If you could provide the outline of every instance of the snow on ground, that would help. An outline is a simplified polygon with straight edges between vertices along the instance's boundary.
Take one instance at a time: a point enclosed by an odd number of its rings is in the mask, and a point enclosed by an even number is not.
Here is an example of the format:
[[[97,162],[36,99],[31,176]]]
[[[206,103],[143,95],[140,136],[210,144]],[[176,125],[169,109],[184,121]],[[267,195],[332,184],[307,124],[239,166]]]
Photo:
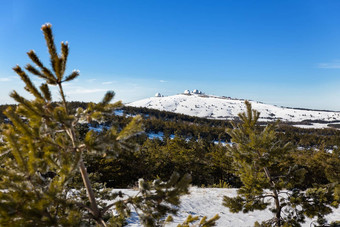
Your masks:
[[[123,110],[116,110],[114,111],[115,115],[119,116],[123,116],[124,112]]]
[[[191,187],[189,195],[185,195],[181,197],[181,203],[178,215],[174,217],[174,222],[166,226],[173,227],[184,221],[189,214],[202,217],[207,215],[209,219],[219,213],[220,218],[217,222],[217,226],[221,227],[238,226],[244,227],[253,226],[256,221],[261,222],[272,218],[273,216],[269,209],[262,211],[258,211],[250,212],[246,214],[242,213],[230,213],[228,208],[227,208],[222,205],[223,195],[232,196],[236,196],[236,189],[214,188],[203,188]],[[129,222],[128,226],[132,227],[141,226],[137,215],[133,210],[132,217],[127,221]],[[340,208],[334,210],[334,212],[326,217],[329,222],[337,220],[340,220]],[[137,191],[127,189],[123,189],[124,193],[131,195],[137,194]],[[309,219],[306,219],[306,223],[302,224],[303,227],[309,227],[313,220]]]
[[[328,124],[330,123],[313,123],[309,125],[297,124],[298,125],[294,125],[292,126],[302,128],[309,129],[319,129],[328,128]]]
[[[151,139],[159,139],[163,141],[164,137],[164,133],[162,132],[154,133],[150,132],[152,133],[147,133],[148,138]],[[174,139],[175,137],[174,133],[173,135],[172,133],[169,137],[170,139]]]
[[[91,124],[87,124],[89,125],[89,130],[92,130],[96,132],[101,132],[105,129],[109,129],[110,127],[103,125],[99,124],[96,126],[95,127],[90,125]]]
[[[222,146],[226,146],[227,144],[231,145],[234,143],[230,142],[220,141],[215,140],[214,143],[216,145],[221,144]]]
[[[246,107],[243,100],[212,96],[202,95],[194,95],[196,94],[188,95],[181,94],[165,97],[152,97],[127,104],[127,106],[142,107],[183,114],[205,118],[216,119],[233,119],[240,113],[245,111]],[[326,121],[340,121],[340,112],[308,110],[296,109],[276,106],[254,101],[250,101],[252,107],[260,112],[260,121],[271,121],[279,119],[283,121],[296,122],[300,122],[304,120],[310,120],[317,121],[315,120]],[[328,126],[325,124],[315,124],[311,127],[318,127],[322,128]]]
[[[149,133],[147,134],[149,139],[158,139],[163,140],[164,134],[163,132],[160,132],[156,133]]]

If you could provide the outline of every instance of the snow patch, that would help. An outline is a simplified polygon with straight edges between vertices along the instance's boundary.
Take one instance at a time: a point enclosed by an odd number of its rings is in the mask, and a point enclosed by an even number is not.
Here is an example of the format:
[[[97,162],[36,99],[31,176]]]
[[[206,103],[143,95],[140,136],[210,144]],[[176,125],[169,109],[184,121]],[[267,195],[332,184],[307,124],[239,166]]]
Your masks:
[[[254,226],[255,221],[261,222],[272,218],[273,216],[272,212],[268,209],[261,211],[257,211],[246,213],[230,213],[229,208],[222,206],[223,196],[235,197],[237,194],[237,189],[215,188],[203,188],[191,187],[189,195],[185,195],[181,197],[181,205],[177,216],[174,216],[174,222],[166,226],[174,227],[183,222],[189,214],[200,217],[207,216],[209,219],[219,213],[220,218],[217,222],[217,227],[236,226],[248,227]],[[128,221],[128,226],[132,227],[141,226],[136,212],[132,209],[132,217]],[[326,216],[326,220],[329,222],[340,220],[340,206],[330,215]],[[310,227],[313,220],[306,217],[306,222],[301,225],[304,227]],[[124,189],[124,193],[134,195],[136,191]]]

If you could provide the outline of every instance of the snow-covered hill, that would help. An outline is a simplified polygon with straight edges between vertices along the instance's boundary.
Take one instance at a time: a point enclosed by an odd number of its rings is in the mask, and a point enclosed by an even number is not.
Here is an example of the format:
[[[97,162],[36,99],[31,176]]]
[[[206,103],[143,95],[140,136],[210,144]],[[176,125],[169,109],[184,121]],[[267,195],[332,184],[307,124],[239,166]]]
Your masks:
[[[143,107],[165,111],[212,119],[232,119],[237,117],[238,113],[245,111],[245,107],[244,100],[235,99],[224,97],[219,97],[215,96],[189,93],[191,94],[181,94],[164,97],[153,97],[130,103],[126,106]],[[250,101],[254,109],[260,111],[260,121],[271,121],[279,119],[282,121],[296,122],[300,122],[304,120],[321,121],[325,121],[329,122],[340,121],[340,112],[297,109],[281,107],[276,106],[254,101]],[[318,127],[316,124],[311,127]],[[323,124],[319,127],[325,126]]]

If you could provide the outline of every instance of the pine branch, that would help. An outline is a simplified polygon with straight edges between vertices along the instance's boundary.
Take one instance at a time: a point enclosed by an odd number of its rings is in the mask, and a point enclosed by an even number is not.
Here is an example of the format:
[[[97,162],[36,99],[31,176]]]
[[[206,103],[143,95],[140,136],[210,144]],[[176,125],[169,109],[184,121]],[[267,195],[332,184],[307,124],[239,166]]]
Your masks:
[[[40,87],[40,89],[45,99],[49,102],[53,101],[52,100],[52,97],[51,93],[47,84],[42,84]]]
[[[38,57],[32,49],[31,51],[27,52],[27,54],[32,61],[40,68],[43,74],[47,79],[49,84],[51,84],[55,85],[56,83],[56,78],[54,76],[52,72],[43,65]]]
[[[133,118],[131,122],[125,127],[124,128],[118,135],[117,140],[126,140],[137,133],[138,133],[142,130],[142,126],[141,121],[142,120],[141,116],[135,116],[137,117]]]
[[[61,74],[65,74],[64,73],[66,69],[67,60],[69,51],[68,42],[61,42],[61,55],[60,59],[62,64],[61,65]]]
[[[72,80],[79,76],[79,71],[77,70],[75,70],[63,80],[63,82],[67,82]]]
[[[33,84],[29,78],[26,74],[21,68],[21,67],[17,65],[17,66],[12,69],[19,75],[26,85],[25,89],[35,96],[37,99],[44,100],[44,99],[40,93],[37,89]]]
[[[28,64],[25,66],[25,69],[29,71],[31,73],[43,79],[47,79],[48,78],[34,67],[32,65]]]
[[[41,29],[43,32],[46,42],[50,56],[51,65],[53,69],[53,70],[56,74],[58,81],[62,81],[61,68],[60,60],[57,53],[52,32],[52,25],[48,23],[42,26]]]
[[[38,112],[30,103],[31,102],[21,96],[15,91],[13,91],[10,93],[10,97],[11,97],[16,101],[21,104],[28,110],[36,115],[40,116],[42,114]]]
[[[18,139],[16,138],[15,138],[10,130],[8,130],[4,132],[4,134],[6,137],[6,138],[10,144],[12,149],[11,148],[11,152],[16,160],[20,168],[24,168],[27,172],[28,170],[27,163],[26,163],[24,158],[21,153],[18,145],[16,141]]]
[[[113,91],[108,91],[105,95],[101,102],[100,101],[100,105],[104,106],[108,105],[110,101],[114,98],[115,94]]]

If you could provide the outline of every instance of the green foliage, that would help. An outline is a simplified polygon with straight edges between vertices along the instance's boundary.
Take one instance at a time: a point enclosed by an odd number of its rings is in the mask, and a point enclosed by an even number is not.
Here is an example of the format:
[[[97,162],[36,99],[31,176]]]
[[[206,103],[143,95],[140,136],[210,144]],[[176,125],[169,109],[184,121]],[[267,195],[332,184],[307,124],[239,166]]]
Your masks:
[[[188,188],[187,186],[191,179],[190,175],[185,175],[181,180],[178,173],[174,173],[171,177],[168,182],[161,182],[160,180],[156,180],[152,183],[148,183],[142,179],[139,180],[139,189],[142,196],[136,196],[131,202],[137,209],[144,213],[139,215],[143,224],[146,226],[153,226],[158,225],[164,221],[162,219],[166,213],[177,214],[177,208],[168,206],[166,204],[178,206],[180,203],[178,195],[187,194],[188,192]],[[151,194],[151,190],[153,191]]]
[[[37,89],[23,69],[19,66],[14,67],[14,71],[19,75],[26,85],[25,89],[34,96],[35,100],[28,100],[14,91],[10,95],[20,104],[15,107],[8,107],[5,113],[11,123],[1,125],[1,132],[3,136],[0,146],[0,226],[85,226],[89,225],[112,226],[122,226],[131,213],[131,206],[139,213],[142,223],[146,226],[153,226],[161,222],[167,213],[176,213],[180,195],[188,192],[188,186],[191,179],[189,175],[180,178],[178,174],[173,174],[169,181],[163,182],[159,180],[152,183],[146,183],[140,179],[139,193],[134,196],[128,196],[121,192],[113,193],[111,189],[100,183],[92,183],[84,163],[84,153],[91,157],[105,157],[112,158],[126,151],[131,151],[135,146],[129,139],[141,130],[141,119],[138,115],[124,128],[118,128],[113,125],[103,133],[99,133],[79,127],[79,121],[102,121],[112,114],[115,108],[121,107],[121,102],[111,104],[114,93],[109,91],[100,103],[90,103],[76,109],[70,107],[66,100],[63,88],[63,84],[74,79],[80,74],[77,70],[65,77],[66,64],[68,56],[68,43],[61,43],[61,54],[57,53],[50,24],[44,24],[42,28],[50,56],[51,70],[44,66],[34,51],[28,51],[28,56],[37,67],[27,64],[26,70],[46,81]],[[50,86],[56,86],[60,94],[61,102],[53,103]],[[83,182],[82,186],[75,184],[77,178],[81,178]],[[77,185],[77,190],[71,187]]]
[[[114,156],[110,155],[105,156],[99,155],[86,154],[84,160],[88,168],[88,171],[96,175],[96,181],[104,183],[109,187],[132,187],[139,178],[143,178],[148,181],[159,178],[165,181],[168,177],[169,172],[175,171],[181,174],[190,173],[192,177],[192,184],[200,186],[203,185],[218,185],[221,180],[233,187],[239,186],[239,181],[237,177],[231,173],[231,158],[225,155],[226,148],[220,144],[216,145],[210,144],[202,140],[197,141],[193,140],[189,141],[181,137],[177,137],[174,139],[163,140],[155,139],[147,139],[146,134],[138,134],[138,136],[129,138],[125,142],[132,143],[141,143],[141,149],[124,150],[124,152],[117,151]],[[94,135],[101,137],[107,132],[102,132]],[[118,127],[124,127],[128,124],[122,124]],[[83,131],[86,131],[85,125]]]
[[[216,225],[216,221],[220,218],[219,215],[215,215],[213,218],[209,219],[205,216],[200,219],[199,220],[199,216],[195,216],[189,215],[185,221],[181,224],[177,225],[177,227],[187,227],[191,226],[196,227],[209,227],[214,226]],[[196,223],[197,222],[199,223]]]
[[[152,179],[158,176],[163,179],[169,171],[175,170],[181,174],[188,173],[192,175],[194,185],[211,185],[222,180],[227,182],[232,185],[236,185],[236,181],[230,173],[231,163],[231,159],[225,156],[225,148],[221,145],[218,146],[209,144],[201,140],[197,142],[193,140],[187,141],[183,138],[179,137],[175,137],[174,139],[169,139],[165,141],[154,140],[148,139],[143,145],[142,151],[136,153],[138,159],[140,159],[141,167],[140,174],[142,174],[148,179]]]
[[[318,149],[310,149],[300,150],[293,153],[292,156],[296,164],[302,167],[307,170],[303,184],[305,189],[309,187],[313,187],[313,185],[318,184],[328,184],[334,182],[339,182],[340,176],[340,162],[339,155],[336,149],[331,152],[327,151],[323,146]]]
[[[338,182],[328,186],[320,185],[308,189],[304,192],[298,189],[303,181],[306,170],[297,166],[294,162],[291,154],[295,151],[290,143],[282,143],[277,137],[277,124],[268,124],[262,131],[257,125],[257,121],[259,117],[259,112],[252,110],[250,103],[246,101],[247,112],[239,114],[242,123],[234,125],[234,129],[228,131],[232,138],[233,145],[229,145],[227,154],[233,158],[235,168],[235,172],[241,179],[243,185],[238,191],[238,196],[234,198],[225,196],[223,204],[229,208],[231,212],[238,212],[242,211],[245,213],[256,210],[263,210],[272,205],[271,210],[274,214],[274,218],[260,224],[263,226],[298,226],[305,220],[305,216],[318,218],[318,224],[325,224],[324,216],[332,212],[331,206],[337,207],[338,203],[335,196],[334,191]]]
[[[189,143],[191,147],[197,147],[200,142],[199,152],[204,152],[205,156],[197,155],[204,160],[195,160],[195,162],[204,163],[205,168],[195,168],[195,165],[182,166],[177,164],[175,160],[170,161],[175,165],[180,166],[178,172],[185,173],[184,168],[193,175],[193,184],[199,186],[203,185],[208,186],[218,185],[220,180],[228,183],[233,187],[240,187],[241,183],[235,175],[231,163],[233,158],[225,156],[225,148],[219,144],[213,144],[220,140],[223,142],[229,141],[230,136],[224,132],[226,127],[230,127],[230,123],[225,121],[197,118],[154,110],[149,110],[144,108],[122,107],[118,102],[117,106],[123,114],[123,116],[111,115],[102,115],[102,119],[97,122],[92,119],[91,124],[84,123],[75,125],[81,139],[88,132],[89,126],[94,127],[102,126],[104,129],[113,126],[119,130],[127,126],[132,119],[131,115],[141,114],[143,117],[142,121],[143,129],[146,133],[142,133],[128,139],[130,144],[137,143],[144,147],[143,152],[138,150],[132,152],[127,150],[114,157],[104,157],[99,155],[95,157],[86,153],[84,158],[89,172],[94,173],[99,177],[95,179],[108,185],[106,186],[124,187],[133,186],[139,178],[144,178],[150,180],[157,176],[165,176],[165,180],[169,170],[165,168],[159,168],[157,169],[147,164],[157,162],[148,160],[157,155],[151,157],[147,153],[161,153],[171,141],[166,139],[159,141],[155,139],[146,142],[148,133],[164,132],[164,137],[168,138],[170,134],[178,133],[178,141],[186,140],[186,143],[182,142],[178,143],[182,150],[190,150]],[[300,185],[295,186],[300,189],[305,189],[313,186],[314,183],[321,183],[325,184],[330,183],[326,176],[326,169],[337,165],[334,145],[339,144],[340,131],[332,129],[303,129],[290,126],[285,123],[280,123],[276,129],[277,135],[277,139],[282,141],[283,144],[289,142],[293,145],[303,146],[305,149],[291,151],[293,162],[307,171],[303,181]],[[334,150],[331,159],[335,161],[334,164],[330,164],[328,168],[323,168],[322,160],[318,165],[317,159],[323,160],[325,158],[316,156],[312,158],[313,154],[320,150],[325,151],[330,149]],[[67,104],[70,110],[82,110],[87,109],[88,103],[72,102]],[[160,154],[156,156],[160,163],[164,163],[168,161],[168,156]],[[313,166],[306,166],[310,159],[315,160]],[[180,152],[184,156],[190,156],[190,152]],[[0,109],[6,109],[5,106],[0,106]],[[6,118],[0,114],[0,119]],[[259,126],[260,130],[264,126]]]
[[[210,186],[213,188],[231,188],[231,187],[226,181],[220,180],[218,184],[214,184]]]

